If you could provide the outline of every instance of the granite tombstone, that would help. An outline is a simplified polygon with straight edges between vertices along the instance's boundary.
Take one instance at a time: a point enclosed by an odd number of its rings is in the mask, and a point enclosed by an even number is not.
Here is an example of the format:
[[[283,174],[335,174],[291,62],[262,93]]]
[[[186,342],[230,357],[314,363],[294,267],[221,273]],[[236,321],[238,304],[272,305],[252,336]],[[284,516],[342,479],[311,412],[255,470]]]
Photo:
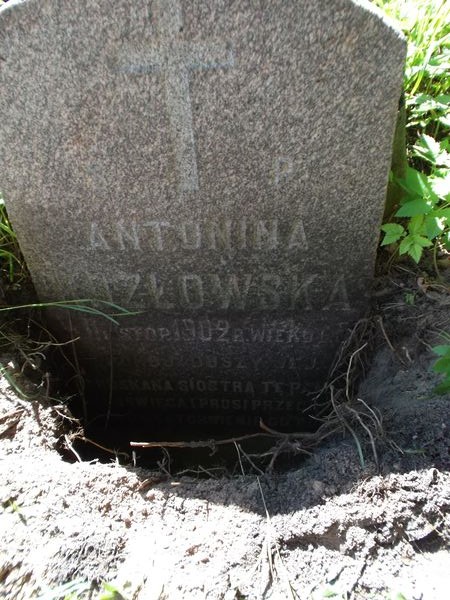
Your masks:
[[[274,426],[288,426],[302,413],[309,392],[318,387],[344,334],[366,310],[386,189],[405,52],[404,38],[368,2],[353,0],[248,0],[132,0],[116,3],[109,0],[11,0],[0,11],[0,185],[39,297],[43,300],[88,298],[111,301],[138,313],[113,326],[106,321],[57,314],[50,318],[63,339],[79,337],[78,354],[89,389],[98,391],[93,410],[126,413],[149,424],[168,417],[172,422],[255,428],[261,416]]]

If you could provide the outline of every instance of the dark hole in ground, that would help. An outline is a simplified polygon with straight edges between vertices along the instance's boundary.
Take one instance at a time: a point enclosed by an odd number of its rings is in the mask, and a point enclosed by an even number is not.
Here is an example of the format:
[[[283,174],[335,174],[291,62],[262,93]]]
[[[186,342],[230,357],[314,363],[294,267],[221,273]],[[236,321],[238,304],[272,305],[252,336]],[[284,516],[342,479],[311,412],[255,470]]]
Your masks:
[[[87,461],[97,459],[103,462],[118,461],[122,464],[128,464],[149,469],[160,470],[173,474],[186,470],[201,477],[264,471],[275,456],[277,469],[289,468],[294,460],[296,465],[306,454],[297,442],[292,442],[288,450],[283,435],[297,431],[313,433],[322,423],[313,417],[313,410],[298,416],[290,414],[284,416],[282,427],[274,426],[268,413],[261,416],[265,425],[278,431],[281,436],[274,436],[260,428],[258,415],[253,415],[243,421],[236,415],[231,415],[231,425],[200,425],[197,418],[195,423],[190,424],[189,413],[185,413],[181,423],[176,423],[169,413],[105,414],[91,409],[98,404],[98,390],[87,390],[83,399],[78,386],[80,380],[75,377],[71,365],[61,357],[60,347],[51,351],[47,366],[50,372],[54,391],[62,398],[69,398],[68,405],[71,413],[80,423],[83,434],[73,437],[72,446],[82,459]],[[151,448],[131,447],[129,442],[169,442],[168,446]],[[74,457],[64,449],[65,458],[73,461]],[[178,442],[186,443],[176,448]],[[197,442],[203,444],[198,448]]]
[[[283,442],[282,438],[277,439],[261,430],[257,425],[249,426],[203,427],[199,425],[190,425],[187,417],[185,426],[165,424],[159,427],[152,424],[152,414],[134,417],[129,415],[113,416],[108,419],[101,415],[85,421],[75,408],[76,400],[71,409],[83,425],[85,436],[90,442],[79,440],[75,443],[75,448],[85,460],[97,459],[108,462],[116,457],[122,463],[129,463],[141,467],[165,470],[172,474],[184,470],[206,477],[222,474],[240,474],[243,469],[246,473],[265,469]],[[299,450],[297,454],[292,446],[289,458],[281,452],[277,459],[277,468],[286,468],[293,460],[295,453],[298,458],[306,455]],[[298,431],[314,432],[319,424],[315,419],[308,418],[299,423]],[[151,448],[131,447],[129,442],[167,442],[168,446]],[[287,433],[298,430],[292,428],[296,420],[290,415],[290,423],[280,433]],[[267,417],[265,423],[270,425],[270,417]],[[103,446],[107,451],[103,450],[98,446]]]
[[[325,402],[318,414],[313,410],[295,415],[286,414],[282,423],[273,423],[270,414],[253,415],[250,422],[237,419],[226,425],[205,426],[197,423],[190,425],[189,414],[185,414],[186,419],[180,425],[169,413],[164,415],[153,413],[106,415],[92,410],[98,399],[96,390],[88,390],[84,397],[80,392],[80,377],[75,373],[73,357],[66,359],[71,346],[57,346],[55,339],[45,352],[45,360],[37,370],[26,364],[23,372],[42,388],[49,382],[48,396],[62,398],[75,418],[79,420],[82,430],[80,435],[71,436],[73,448],[83,460],[118,461],[122,464],[129,464],[150,469],[167,471],[172,474],[187,470],[204,477],[245,472],[264,471],[269,465],[282,469],[298,465],[306,453],[302,442],[292,436],[288,438],[282,435],[297,432],[313,434],[320,428],[330,411],[330,405]],[[24,337],[44,342],[49,333],[47,327],[38,321],[38,317],[23,316],[19,327]],[[179,447],[130,448],[131,441],[140,442],[187,442]],[[334,381],[339,378],[345,383],[345,377],[348,372],[348,357],[352,355],[352,344],[342,354],[347,357],[333,374]],[[263,418],[264,424],[280,433],[279,437],[268,434],[259,427],[259,417]],[[66,447],[63,451],[64,457],[74,461],[74,456]],[[358,375],[357,371],[351,375],[353,387]],[[361,346],[361,336],[352,341]],[[197,447],[193,442],[204,441],[203,446]],[[319,389],[324,381],[317,381]],[[220,444],[224,439],[229,440],[226,444]]]

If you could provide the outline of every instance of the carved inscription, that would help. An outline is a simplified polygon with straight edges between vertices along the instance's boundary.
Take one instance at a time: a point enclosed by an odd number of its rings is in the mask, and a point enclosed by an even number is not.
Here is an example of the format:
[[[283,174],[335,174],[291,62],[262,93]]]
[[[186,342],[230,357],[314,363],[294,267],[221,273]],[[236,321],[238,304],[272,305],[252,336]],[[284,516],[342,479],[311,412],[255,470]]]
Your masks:
[[[295,397],[298,393],[298,389],[292,394],[293,398],[287,399],[284,395],[276,398],[249,397],[245,395],[245,382],[234,382],[240,384],[233,393],[242,394],[238,397],[229,397],[221,395],[227,393],[217,389],[218,397],[206,397],[198,396],[198,392],[194,394],[183,396],[171,395],[163,397],[154,394],[152,382],[143,382],[148,384],[145,390],[148,394],[146,398],[146,406],[156,410],[208,410],[222,412],[232,411],[253,412],[301,412],[301,407]],[[128,392],[130,396],[139,395],[143,390],[135,387],[125,387],[126,381],[121,384],[121,392]]]
[[[274,178],[274,182],[276,186],[280,186],[287,182],[291,179],[293,172],[293,160],[289,157],[278,157],[274,162],[273,173]]]
[[[217,409],[230,408],[232,403],[239,403],[238,408],[251,409],[260,408],[264,401],[260,399],[261,395],[278,395],[283,396],[287,395],[296,396],[302,388],[301,381],[282,382],[271,380],[256,382],[249,380],[245,381],[239,380],[213,379],[197,379],[193,378],[177,380],[163,379],[140,379],[135,378],[129,379],[124,378],[118,384],[118,388],[125,391],[143,392],[196,393],[220,393],[221,406],[215,405],[217,401],[210,398],[200,398],[196,395],[187,397],[183,402],[187,402],[190,408],[193,404],[201,403],[202,407]],[[237,394],[244,395],[240,398],[234,399],[227,398],[226,394]],[[266,401],[275,405],[281,401],[272,399]]]
[[[292,312],[307,311],[350,310],[350,304],[344,275],[338,275],[330,282],[328,278],[319,274],[282,276],[275,273],[231,273],[227,274],[209,273],[183,273],[171,277],[164,273],[154,272],[141,274],[126,274],[116,283],[105,275],[98,275],[90,286],[98,293],[102,290],[102,299],[118,303],[137,310],[150,308],[167,312],[210,310],[234,310],[238,311],[255,310],[260,311],[282,309]],[[77,284],[81,282],[81,277],[77,277]]]
[[[152,423],[156,428],[180,426],[200,426],[209,428],[216,427],[220,427],[223,431],[224,427],[231,428],[235,431],[237,427],[242,427],[255,429],[259,430],[260,415],[242,414],[198,414],[186,412],[161,412],[155,411],[152,415]],[[284,428],[288,429],[292,429],[292,413],[288,414],[279,413],[274,415],[271,414],[269,419],[265,418],[265,422],[273,428],[280,430]],[[133,395],[127,398],[127,407],[146,410],[148,407],[148,396]]]
[[[311,167],[315,167],[322,163],[322,153],[316,150],[312,150],[306,155],[293,157],[291,156],[279,156],[274,158],[271,173],[271,182],[277,187],[281,188],[286,184],[292,180],[301,180],[305,181],[311,178]]]
[[[293,314],[298,312],[347,311],[351,309],[348,290],[348,284],[344,275],[338,272],[331,276],[325,272],[312,274],[264,272],[236,272],[168,273],[164,271],[129,273],[115,267],[113,274],[106,270],[102,273],[82,272],[58,272],[50,268],[39,281],[43,297],[62,297],[67,298],[90,297],[119,304],[124,307],[134,310],[154,309],[168,313],[215,311],[269,311],[281,309]],[[211,330],[217,330],[220,326],[214,325]],[[240,335],[237,330],[235,337]]]
[[[260,369],[264,369],[264,360],[262,356],[240,356],[236,358],[204,353],[199,354],[189,351],[183,361],[183,367],[191,372],[198,371],[228,372],[244,376],[250,372],[260,373]],[[301,373],[306,376],[317,367],[317,356],[305,356],[303,352],[300,357],[287,354],[294,349],[290,345],[286,353],[272,357],[270,363],[270,367],[284,373],[291,371],[289,375],[295,379]],[[165,351],[163,356],[154,351],[153,345],[147,346],[148,352],[144,352],[141,358],[141,365],[146,368],[160,370],[177,368],[177,358]],[[128,373],[136,367],[135,357],[116,355],[114,364]],[[120,351],[122,347],[118,346],[116,350]],[[320,348],[323,343],[317,344]]]
[[[145,250],[159,252],[182,250],[194,251],[199,250],[255,250],[263,251],[281,249],[293,251],[309,249],[303,219],[295,218],[288,222],[281,222],[277,219],[253,220],[244,218],[239,220],[226,219],[201,222],[195,221],[187,221],[179,223],[157,220],[148,220],[141,222],[117,222],[113,228],[107,230],[99,223],[92,223],[89,233],[89,245],[91,249],[102,251],[130,250],[141,251]]]
[[[291,319],[284,321],[269,321],[237,328],[227,318],[204,318],[200,319],[180,318],[174,319],[165,326],[128,327],[122,326],[118,332],[119,340],[125,341],[147,343],[192,342],[197,341],[202,343],[225,344],[238,342],[247,344],[270,343],[279,345],[319,343],[323,340],[324,332],[306,328],[296,323]],[[257,368],[261,359],[254,358],[251,366]],[[210,366],[217,367],[217,356]],[[227,365],[221,365],[229,368],[233,366],[231,362]]]
[[[125,48],[120,60],[120,71],[130,74],[162,73],[164,80],[166,102],[174,151],[180,191],[196,191],[198,187],[197,165],[189,84],[190,70],[207,70],[232,67],[234,63],[233,51],[221,42],[193,43],[182,40],[180,34],[183,30],[183,18],[180,0],[155,0],[156,24],[160,45],[147,47],[142,50],[135,48]]]

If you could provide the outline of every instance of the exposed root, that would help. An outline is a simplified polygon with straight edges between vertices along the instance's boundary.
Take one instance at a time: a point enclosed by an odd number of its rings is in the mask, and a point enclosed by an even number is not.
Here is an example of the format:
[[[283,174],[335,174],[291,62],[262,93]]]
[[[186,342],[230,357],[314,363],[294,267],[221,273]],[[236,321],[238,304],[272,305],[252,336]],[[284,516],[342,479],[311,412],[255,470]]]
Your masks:
[[[330,371],[327,382],[315,396],[307,411],[313,413],[320,424],[315,432],[305,431],[283,432],[270,428],[261,418],[259,422],[260,432],[220,439],[173,441],[149,441],[143,442],[131,441],[129,446],[147,449],[154,448],[171,449],[169,448],[209,449],[213,455],[220,446],[234,445],[237,452],[240,471],[243,472],[243,457],[255,473],[262,474],[262,467],[267,472],[272,471],[278,458],[282,455],[310,455],[314,449],[331,436],[348,431],[354,439],[362,467],[365,463],[363,448],[367,438],[376,465],[378,466],[377,440],[385,437],[381,416],[368,406],[365,401],[357,397],[355,391],[358,377],[364,368],[364,352],[369,346],[373,334],[374,322],[365,318],[357,323],[341,347]],[[253,440],[260,441],[267,447],[264,451],[249,454],[243,447],[245,443]]]

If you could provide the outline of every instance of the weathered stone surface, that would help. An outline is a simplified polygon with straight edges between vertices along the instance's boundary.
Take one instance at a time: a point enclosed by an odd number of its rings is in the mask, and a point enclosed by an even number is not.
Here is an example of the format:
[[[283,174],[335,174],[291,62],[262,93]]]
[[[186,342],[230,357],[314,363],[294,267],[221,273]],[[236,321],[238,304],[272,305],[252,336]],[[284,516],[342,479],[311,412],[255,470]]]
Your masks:
[[[289,426],[304,408],[306,393],[318,387],[345,332],[366,310],[387,181],[405,51],[404,39],[365,2],[346,0],[281,0],[238,2],[223,0],[136,0],[118,3],[107,0],[29,0],[7,3],[0,12],[0,184],[39,296],[44,300],[90,298],[109,300],[142,313],[113,327],[105,322],[62,317],[67,336],[81,335],[78,351],[90,386],[98,384],[106,399],[110,379],[114,385],[112,412],[145,413],[153,421],[159,408],[174,424],[179,419],[206,425],[236,423],[252,428],[261,416],[276,426]]]

